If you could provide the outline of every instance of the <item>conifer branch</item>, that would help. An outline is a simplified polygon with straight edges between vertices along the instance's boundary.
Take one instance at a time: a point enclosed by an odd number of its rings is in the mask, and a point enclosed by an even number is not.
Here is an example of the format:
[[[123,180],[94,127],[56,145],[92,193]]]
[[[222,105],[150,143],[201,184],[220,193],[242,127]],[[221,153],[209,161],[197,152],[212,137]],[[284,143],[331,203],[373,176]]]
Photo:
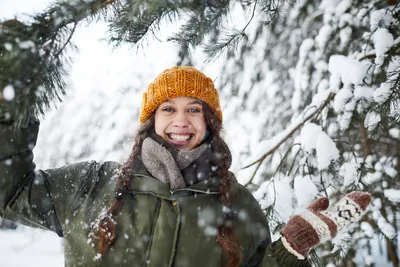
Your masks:
[[[257,0],[255,0],[253,6],[252,13],[248,21],[241,31],[232,31],[233,33],[227,35],[220,41],[217,40],[216,43],[213,42],[205,45],[203,50],[207,55],[206,61],[209,62],[214,58],[218,57],[223,53],[229,50],[237,49],[238,45],[244,40],[248,40],[247,33],[246,35],[246,30],[250,24],[253,20],[257,9]]]
[[[249,20],[242,30],[243,34],[247,28],[250,24],[251,22],[254,18],[257,7],[257,0],[254,3],[254,4],[251,16]]]
[[[114,2],[114,0],[95,0],[87,2],[64,2],[56,3],[43,12],[32,17],[32,22],[26,23],[13,19],[0,22],[0,89],[2,93],[5,87],[14,92],[15,98],[0,100],[3,104],[0,108],[0,113],[6,114],[20,124],[27,119],[28,114],[36,115],[44,114],[46,109],[55,101],[60,101],[61,97],[65,92],[66,85],[64,81],[65,71],[64,64],[69,63],[65,59],[65,51],[70,45],[76,26],[81,20],[93,18],[103,9]]]
[[[195,48],[203,43],[207,35],[208,36],[213,36],[213,40],[217,40],[220,33],[220,29],[222,26],[222,20],[229,12],[229,1],[223,1],[219,2],[204,2],[198,5],[199,6],[191,9],[190,16],[187,22],[181,28],[179,32],[169,39],[169,40],[177,43],[181,49],[181,58],[189,56],[190,48]],[[205,44],[203,50],[206,52],[213,49],[214,43],[210,44]]]
[[[285,136],[272,148],[261,156],[261,157],[252,163],[245,166],[240,169],[245,169],[257,164],[256,170],[253,173],[253,174],[250,179],[245,185],[246,186],[252,182],[259,168],[264,161],[268,156],[272,154],[287,140],[292,136],[295,132],[303,127],[305,123],[312,119],[315,115],[320,113],[334,98],[335,94],[331,93],[330,93],[327,98],[321,106],[312,113],[305,118],[302,122],[297,125]]]

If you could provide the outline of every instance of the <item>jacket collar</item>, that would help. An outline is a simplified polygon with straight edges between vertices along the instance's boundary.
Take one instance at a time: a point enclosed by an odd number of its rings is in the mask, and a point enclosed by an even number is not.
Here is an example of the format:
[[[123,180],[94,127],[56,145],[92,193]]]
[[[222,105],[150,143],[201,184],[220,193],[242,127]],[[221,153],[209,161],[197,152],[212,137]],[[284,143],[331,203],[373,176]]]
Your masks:
[[[180,196],[191,195],[196,193],[209,194],[219,194],[218,186],[220,180],[218,176],[214,176],[206,180],[201,181],[197,183],[184,188],[171,191],[168,185],[152,177],[150,173],[146,169],[143,164],[140,160],[135,160],[133,168],[134,172],[133,173],[134,177],[131,182],[128,192],[136,194],[150,194],[168,199],[174,200],[176,196]]]

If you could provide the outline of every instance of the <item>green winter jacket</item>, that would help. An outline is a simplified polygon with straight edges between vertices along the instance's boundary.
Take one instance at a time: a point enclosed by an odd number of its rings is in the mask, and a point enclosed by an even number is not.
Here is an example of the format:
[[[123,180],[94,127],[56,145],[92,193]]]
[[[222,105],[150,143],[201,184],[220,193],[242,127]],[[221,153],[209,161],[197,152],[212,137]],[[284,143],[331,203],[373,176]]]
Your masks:
[[[120,165],[114,162],[82,162],[55,169],[45,170],[35,170],[32,150],[35,145],[39,126],[39,122],[31,122],[28,127],[16,130],[12,125],[0,122],[0,216],[23,224],[52,230],[65,240],[65,267],[80,266],[88,267],[95,266],[139,266],[160,267],[164,266],[185,267],[223,266],[226,261],[225,254],[216,239],[217,229],[223,220],[222,207],[217,188],[218,178],[216,177],[182,189],[171,192],[168,186],[151,177],[142,165],[135,169],[135,176],[128,192],[123,198],[122,210],[116,218],[118,238],[107,254],[99,258],[90,237],[92,227],[102,212],[109,208],[114,199],[115,181],[113,177]],[[270,234],[267,221],[257,202],[249,191],[236,182],[231,186],[230,197],[236,215],[233,222],[233,231],[243,251],[242,266],[303,266],[294,264],[285,264],[285,257],[293,257],[286,251],[273,249],[281,246],[280,241],[271,246]],[[265,248],[270,247],[265,257]],[[280,263],[275,263],[274,256]]]

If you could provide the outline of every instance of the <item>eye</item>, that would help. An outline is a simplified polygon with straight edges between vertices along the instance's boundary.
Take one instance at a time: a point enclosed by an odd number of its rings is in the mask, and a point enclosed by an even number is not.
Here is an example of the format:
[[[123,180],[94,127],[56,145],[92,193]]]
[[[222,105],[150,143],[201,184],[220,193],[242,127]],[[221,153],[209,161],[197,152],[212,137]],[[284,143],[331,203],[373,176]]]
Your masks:
[[[163,111],[168,112],[172,112],[175,110],[171,107],[166,107],[161,110]]]
[[[188,109],[188,112],[191,113],[200,113],[201,111],[201,109],[197,107],[192,107]]]

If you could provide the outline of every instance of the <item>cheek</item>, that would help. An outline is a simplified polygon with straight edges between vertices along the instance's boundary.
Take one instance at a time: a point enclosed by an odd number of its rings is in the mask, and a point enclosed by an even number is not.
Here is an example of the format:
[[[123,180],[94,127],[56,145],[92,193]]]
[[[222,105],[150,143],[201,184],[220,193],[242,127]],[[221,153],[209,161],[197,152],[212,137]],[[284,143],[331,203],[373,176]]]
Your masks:
[[[161,132],[160,127],[157,126],[159,125],[155,125],[154,129],[155,127],[155,133],[160,136]]]
[[[199,135],[200,138],[203,138],[205,136],[206,132],[207,129],[206,124],[204,120],[201,120],[197,122],[194,127],[195,127],[196,131]]]
[[[164,124],[162,119],[161,121],[157,116],[155,118],[154,127],[156,134],[160,136],[163,136],[165,131],[165,122]]]

